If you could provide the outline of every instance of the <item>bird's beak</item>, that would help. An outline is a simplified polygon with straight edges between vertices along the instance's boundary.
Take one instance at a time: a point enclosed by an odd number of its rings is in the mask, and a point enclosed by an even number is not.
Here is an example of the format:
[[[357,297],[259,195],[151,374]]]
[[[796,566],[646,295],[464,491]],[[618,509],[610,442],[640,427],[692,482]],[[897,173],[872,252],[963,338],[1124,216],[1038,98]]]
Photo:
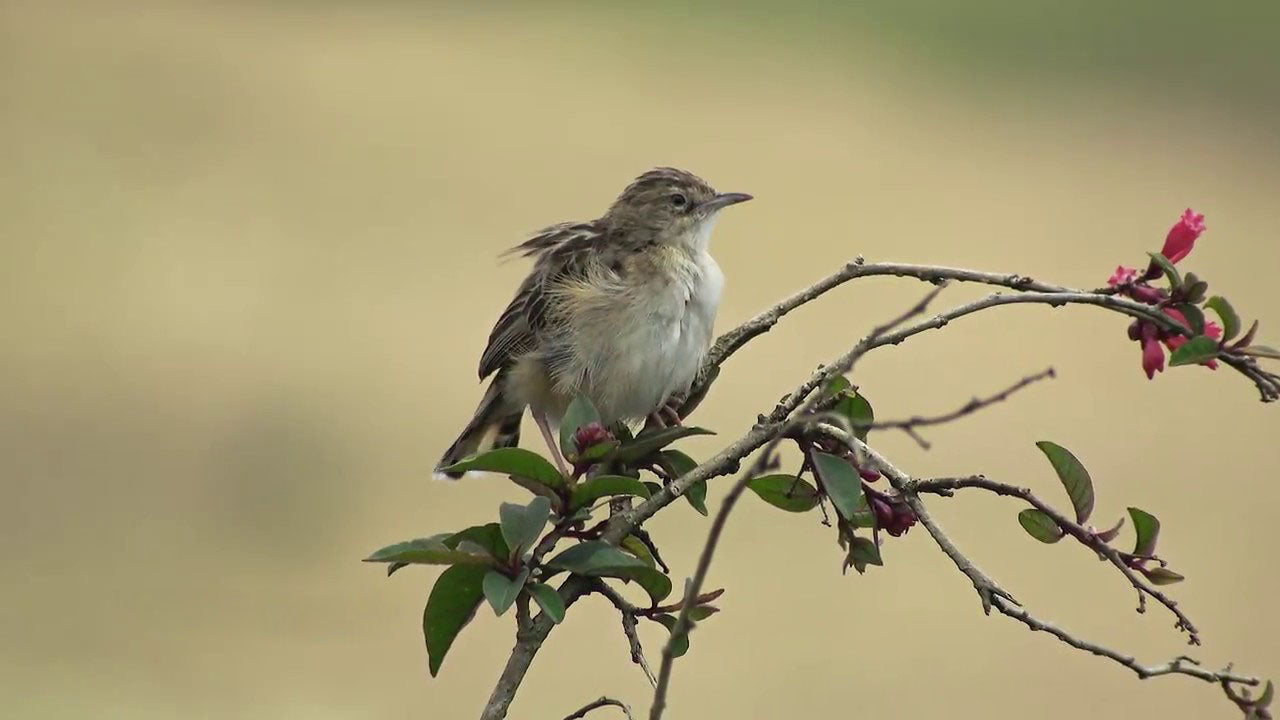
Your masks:
[[[707,213],[712,213],[731,205],[751,200],[754,196],[744,193],[719,193],[711,199],[702,204],[702,210]]]

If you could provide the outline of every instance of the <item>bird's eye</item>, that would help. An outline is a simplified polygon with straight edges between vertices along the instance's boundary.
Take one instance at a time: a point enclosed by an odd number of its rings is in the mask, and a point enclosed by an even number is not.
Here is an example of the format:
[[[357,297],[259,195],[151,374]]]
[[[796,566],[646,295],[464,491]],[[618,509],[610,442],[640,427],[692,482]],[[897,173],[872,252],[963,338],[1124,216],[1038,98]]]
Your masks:
[[[688,201],[685,195],[677,193],[671,196],[670,200],[673,206],[681,209],[687,205]]]

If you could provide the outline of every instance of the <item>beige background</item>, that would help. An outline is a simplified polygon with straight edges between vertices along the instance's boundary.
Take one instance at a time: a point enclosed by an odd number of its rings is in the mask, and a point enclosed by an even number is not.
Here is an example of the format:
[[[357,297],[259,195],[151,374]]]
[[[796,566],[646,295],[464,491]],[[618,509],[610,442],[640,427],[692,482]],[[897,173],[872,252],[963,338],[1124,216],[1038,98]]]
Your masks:
[[[758,200],[726,214],[713,245],[729,279],[720,325],[727,328],[855,255],[1015,271],[1078,286],[1098,285],[1118,263],[1138,264],[1187,204],[1207,213],[1210,230],[1185,266],[1207,278],[1275,342],[1280,331],[1277,96],[1274,52],[1259,41],[1274,13],[1111,12],[1097,2],[1048,16],[984,1],[984,18],[908,17],[752,7],[737,14],[653,8],[632,15],[565,4],[460,10],[406,3],[65,4],[0,3],[0,329],[0,552],[6,577],[0,609],[0,696],[10,718],[445,718],[476,716],[512,643],[512,622],[483,610],[431,681],[418,622],[433,570],[408,570],[389,580],[358,559],[384,543],[494,519],[496,504],[525,494],[494,477],[456,486],[429,482],[428,470],[480,397],[473,370],[488,329],[526,267],[495,264],[495,254],[545,223],[597,215],[629,178],[655,164],[677,164]],[[856,376],[883,416],[942,411],[1052,364],[1062,377],[963,423],[930,432],[930,453],[893,434],[878,442],[902,467],[920,475],[982,472],[1062,498],[1034,440],[1053,439],[1077,451],[1099,483],[1099,523],[1139,504],[1165,521],[1163,552],[1189,580],[1174,591],[1203,629],[1202,660],[1280,675],[1274,518],[1280,413],[1230,370],[1177,369],[1148,383],[1120,318],[1092,310],[1030,307],[995,310],[869,357]],[[1140,683],[1126,671],[981,612],[971,590],[918,529],[885,547],[888,567],[842,578],[833,534],[809,516],[783,515],[749,498],[731,524],[711,581],[729,590],[677,669],[670,717],[1098,717],[1233,717],[1216,689],[1182,677]],[[1042,616],[1154,662],[1187,651],[1161,610],[1138,616],[1126,584],[1076,546],[1040,547],[1017,528],[1012,503],[979,497],[934,503],[958,542]],[[923,287],[885,278],[841,289],[736,356],[695,421],[723,433],[685,446],[704,457],[812,369],[918,297]],[[551,636],[512,712],[515,718],[557,718],[604,692],[647,708],[649,692],[607,607],[590,598]],[[686,575],[709,522],[681,504],[651,524],[678,576]],[[957,303],[979,291],[954,287],[938,303]],[[650,625],[643,636],[654,652],[665,631]]]

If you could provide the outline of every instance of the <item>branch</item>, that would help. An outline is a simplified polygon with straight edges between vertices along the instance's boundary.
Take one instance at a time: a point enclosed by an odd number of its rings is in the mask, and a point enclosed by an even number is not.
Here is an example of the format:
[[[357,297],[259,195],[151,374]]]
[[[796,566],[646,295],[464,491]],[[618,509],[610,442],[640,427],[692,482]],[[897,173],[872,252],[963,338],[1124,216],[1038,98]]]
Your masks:
[[[1035,297],[1022,300],[1006,300],[988,303],[954,314],[940,322],[939,328],[951,319],[998,304],[1030,302],[1054,305],[1073,303],[1093,304],[1150,321],[1167,330],[1190,336],[1192,331],[1151,306],[1115,295],[1110,287],[1088,291],[1038,282],[1027,276],[1014,273],[990,273],[950,267],[889,262],[868,264],[859,256],[834,273],[782,301],[719,337],[705,359],[697,380],[688,395],[692,398],[702,398],[718,373],[719,367],[735,352],[751,340],[767,332],[786,314],[852,279],[873,276],[909,277],[936,284],[950,280],[1002,287]],[[1224,349],[1219,358],[1255,383],[1264,402],[1280,399],[1280,376],[1262,370],[1253,358],[1237,351]],[[897,344],[917,331],[895,339],[886,338],[885,344]],[[687,417],[693,408],[687,405],[681,409],[681,417]]]
[[[657,681],[646,660],[637,632],[637,616],[640,612],[638,608],[629,602],[613,589],[601,580],[596,580],[592,586],[592,590],[602,595],[612,603],[619,611],[622,617],[622,623],[624,634],[628,641],[632,661],[640,667],[652,686],[656,687]]]
[[[1051,516],[1089,537],[1093,537],[1089,531],[1063,517],[1031,495],[1029,490],[987,480],[983,478],[971,478],[913,481],[870,447],[838,428],[827,425],[817,425],[822,432],[843,442],[852,450],[871,460],[908,502],[937,544],[961,571],[973,581],[983,600],[985,612],[993,607],[1002,614],[1022,622],[1034,631],[1044,631],[1073,647],[1114,661],[1132,670],[1142,679],[1171,674],[1181,674],[1222,685],[1229,698],[1236,702],[1230,683],[1252,686],[1260,685],[1259,678],[1231,673],[1230,668],[1217,672],[1207,671],[1191,658],[1182,656],[1162,665],[1146,666],[1140,664],[1133,658],[1101,645],[1081,639],[1062,629],[1038,619],[982,574],[936,523],[918,512],[924,507],[917,493],[928,492],[943,494],[960,487],[979,487],[1001,494],[1023,498]],[[1188,632],[1195,638],[1194,628],[1172,601],[1155,591]],[[1136,579],[1121,559],[1120,566],[1131,582]],[[1108,556],[1115,563],[1119,558],[1118,553],[1110,546]],[[986,594],[983,585],[998,590]]]
[[[565,717],[564,720],[578,720],[585,717],[591,711],[600,708],[610,706],[617,707],[621,709],[627,720],[634,720],[630,708],[625,704],[620,701],[607,697],[603,696],[598,699],[584,706],[570,715]]]
[[[1016,295],[995,294],[906,328],[890,331],[908,317],[919,314],[937,290],[899,320],[873,332],[846,355],[819,370],[775,406],[738,440],[632,509],[610,518],[600,539],[616,545],[642,523],[681,496],[696,482],[738,472],[742,459],[767,444],[772,448],[790,425],[787,420],[827,380],[846,371],[866,352],[885,345],[896,345],[917,334],[946,326],[950,321],[995,306],[1024,303],[1095,305],[1152,322],[1167,330],[1190,336],[1192,331],[1149,306],[1113,294],[1109,288],[1087,291],[1041,283],[1020,274],[988,273],[947,267],[896,263],[866,263],[859,257],[834,273],[720,336],[707,356],[680,415],[685,418],[705,394],[722,364],[746,343],[771,329],[785,314],[820,297],[833,288],[858,277],[881,276],[911,277],[937,285],[949,280],[993,285],[1017,291]],[[496,720],[503,718],[533,658],[554,625],[544,613],[534,619],[518,640],[481,719]],[[908,493],[905,499],[940,546],[973,581],[989,611],[992,596],[1009,596],[954,548],[916,496]],[[1266,401],[1280,398],[1280,376],[1262,371],[1252,357],[1225,348],[1218,358],[1253,381]],[[572,576],[559,589],[567,606],[589,589],[582,577]],[[687,614],[682,612],[681,622],[687,622]]]
[[[908,492],[942,494],[965,488],[982,489],[1003,496],[1020,498],[1047,515],[1065,532],[1112,563],[1139,593],[1151,597],[1169,610],[1176,618],[1175,628],[1187,632],[1189,644],[1197,645],[1201,644],[1197,629],[1189,618],[1180,608],[1177,602],[1138,576],[1126,562],[1120,553],[1091,530],[1071,520],[1034,495],[1029,488],[1015,486],[990,480],[982,476],[925,480],[909,482],[907,486]]]
[[[916,428],[943,424],[957,420],[984,408],[1005,400],[1014,393],[1038,381],[1056,377],[1054,369],[1050,367],[1044,371],[1024,378],[997,394],[984,398],[975,397],[959,409],[942,415],[930,417],[914,416],[905,420],[875,422],[865,427],[869,430],[900,429],[915,440],[922,449],[928,450],[931,446],[916,430]]]

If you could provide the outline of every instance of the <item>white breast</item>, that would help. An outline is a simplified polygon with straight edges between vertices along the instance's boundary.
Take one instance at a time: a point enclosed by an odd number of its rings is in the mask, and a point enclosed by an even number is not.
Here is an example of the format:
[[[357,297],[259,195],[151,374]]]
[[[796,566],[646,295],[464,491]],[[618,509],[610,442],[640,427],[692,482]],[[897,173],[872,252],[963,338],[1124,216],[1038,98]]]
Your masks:
[[[618,419],[639,419],[656,410],[672,393],[686,390],[694,379],[711,341],[714,323],[725,278],[715,262],[705,251],[687,264],[684,270],[662,284],[648,288],[643,299],[628,308],[632,316],[607,334],[581,339],[579,348],[586,351],[587,376],[594,402],[606,422]]]

